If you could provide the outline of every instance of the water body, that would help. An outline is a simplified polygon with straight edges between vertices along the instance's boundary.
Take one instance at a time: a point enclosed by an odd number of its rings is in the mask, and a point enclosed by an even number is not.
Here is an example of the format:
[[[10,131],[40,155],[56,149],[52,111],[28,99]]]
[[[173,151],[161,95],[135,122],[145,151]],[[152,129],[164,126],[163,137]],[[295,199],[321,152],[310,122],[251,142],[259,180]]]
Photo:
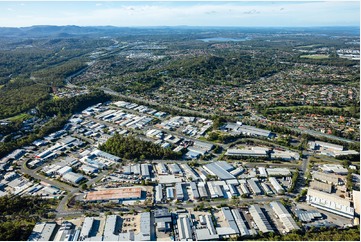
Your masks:
[[[205,42],[229,42],[231,41],[233,42],[246,41],[251,39],[249,37],[243,38],[232,38],[216,37],[212,37],[214,38],[209,38],[197,39],[202,41]]]

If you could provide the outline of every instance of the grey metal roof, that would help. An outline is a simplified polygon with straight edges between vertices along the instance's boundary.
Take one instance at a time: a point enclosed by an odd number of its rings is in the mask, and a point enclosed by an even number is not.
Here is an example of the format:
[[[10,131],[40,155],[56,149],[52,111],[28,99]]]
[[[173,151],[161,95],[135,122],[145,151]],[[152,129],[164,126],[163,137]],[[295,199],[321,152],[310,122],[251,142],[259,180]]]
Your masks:
[[[234,170],[235,169],[232,165],[225,161],[218,161],[217,164],[219,166],[225,170],[228,171]]]
[[[200,198],[199,197],[199,194],[196,183],[194,182],[190,182],[190,186],[192,190],[193,197],[196,199]]]
[[[80,235],[81,238],[85,238],[89,236],[90,232],[91,232],[94,221],[94,217],[87,217],[84,219],[84,223],[83,223]]]
[[[239,233],[239,230],[237,225],[235,221],[231,211],[229,207],[222,207],[221,209],[223,214],[225,218],[225,219],[229,225],[235,232],[235,233]]]
[[[256,205],[252,205],[249,207],[249,211],[251,215],[259,230],[263,232],[263,233],[272,232],[274,231],[268,220],[262,211],[259,205],[255,204]]]
[[[235,179],[235,177],[219,165],[218,166],[218,162],[212,162],[214,163],[210,163],[204,166],[207,169],[220,178],[220,179],[225,180],[231,179]]]
[[[232,213],[239,230],[241,236],[246,236],[250,235],[249,231],[245,223],[243,218],[240,213],[238,209],[232,209]]]
[[[261,194],[261,191],[255,180],[251,179],[250,179],[248,180],[247,181],[248,185],[249,185],[253,192],[253,193],[257,194]]]

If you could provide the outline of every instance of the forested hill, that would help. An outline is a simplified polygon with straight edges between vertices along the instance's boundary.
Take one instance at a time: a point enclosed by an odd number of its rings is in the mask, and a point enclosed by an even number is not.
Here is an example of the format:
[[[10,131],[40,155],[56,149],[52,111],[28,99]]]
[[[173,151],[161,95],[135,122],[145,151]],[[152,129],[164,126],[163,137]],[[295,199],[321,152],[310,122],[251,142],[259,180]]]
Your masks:
[[[123,158],[128,159],[138,159],[142,160],[147,159],[177,159],[181,157],[181,153],[174,152],[170,149],[163,148],[158,145],[152,143],[152,142],[140,140],[140,139],[133,136],[128,136],[126,137],[119,134],[115,134],[112,138],[108,139],[105,143],[99,146],[100,149],[104,151]]]

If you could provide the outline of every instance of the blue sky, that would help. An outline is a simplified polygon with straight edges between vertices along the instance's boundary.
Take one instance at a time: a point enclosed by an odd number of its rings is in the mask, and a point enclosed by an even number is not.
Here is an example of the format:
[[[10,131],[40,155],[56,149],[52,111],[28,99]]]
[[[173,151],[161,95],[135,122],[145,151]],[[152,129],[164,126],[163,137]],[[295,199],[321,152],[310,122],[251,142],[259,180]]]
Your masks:
[[[61,2],[47,1],[36,2],[28,1],[0,1],[0,26],[13,27],[18,27],[36,25],[68,25],[91,26],[107,25],[120,26],[176,26],[180,25],[199,26],[234,26],[265,27],[272,26],[277,27],[300,26],[360,26],[360,1],[305,1],[301,2],[271,1],[201,1],[196,2],[188,1],[177,2],[173,1],[156,2],[152,1],[118,1],[114,2],[104,1],[65,1]]]

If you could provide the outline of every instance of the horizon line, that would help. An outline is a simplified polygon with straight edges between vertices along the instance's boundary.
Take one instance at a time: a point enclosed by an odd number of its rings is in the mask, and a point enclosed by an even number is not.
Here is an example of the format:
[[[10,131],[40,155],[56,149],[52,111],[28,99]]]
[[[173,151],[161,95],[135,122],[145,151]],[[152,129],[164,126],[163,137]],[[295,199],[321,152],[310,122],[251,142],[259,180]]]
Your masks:
[[[221,26],[207,25],[201,26],[203,25],[148,25],[150,26],[144,25],[127,26],[105,25],[81,25],[69,24],[65,25],[39,24],[40,25],[20,26],[0,26],[0,28],[19,28],[42,27],[95,27],[103,27],[126,28],[164,28],[181,27],[204,28],[315,28],[328,27],[332,28],[339,27],[355,27],[360,28],[360,25],[325,25],[305,26],[279,26],[275,25],[269,26],[263,25],[265,26],[237,26],[225,25]]]

